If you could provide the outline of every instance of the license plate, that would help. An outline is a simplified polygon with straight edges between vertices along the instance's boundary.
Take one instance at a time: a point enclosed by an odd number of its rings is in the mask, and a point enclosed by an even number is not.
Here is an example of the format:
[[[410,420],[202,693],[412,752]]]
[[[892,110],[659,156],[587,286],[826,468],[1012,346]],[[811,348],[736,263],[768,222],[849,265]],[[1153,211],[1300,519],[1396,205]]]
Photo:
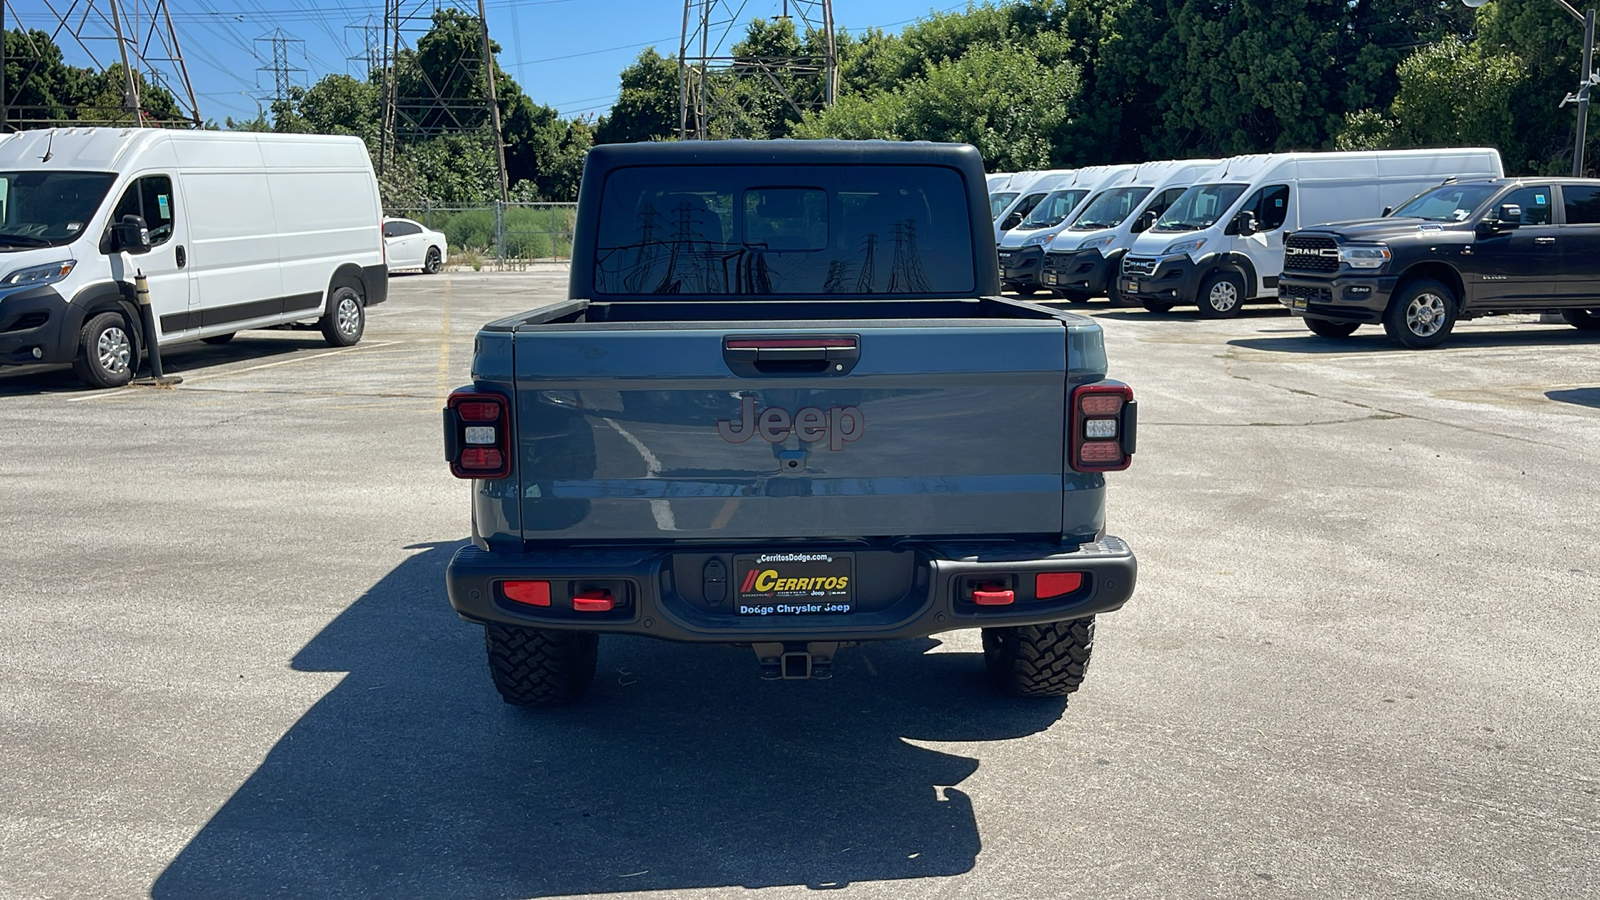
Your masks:
[[[1057,280],[1056,276],[1052,274],[1046,274],[1044,277],[1044,282],[1047,284],[1056,284]]]
[[[1139,293],[1140,289],[1140,285],[1138,281],[1134,280],[1129,280],[1124,282],[1124,291],[1131,293]]]
[[[739,615],[784,616],[851,613],[854,608],[854,555],[850,553],[804,552],[778,552],[735,556],[736,605]]]
[[[1307,310],[1307,299],[1303,297],[1294,297],[1291,301],[1291,307],[1292,311],[1303,312]]]

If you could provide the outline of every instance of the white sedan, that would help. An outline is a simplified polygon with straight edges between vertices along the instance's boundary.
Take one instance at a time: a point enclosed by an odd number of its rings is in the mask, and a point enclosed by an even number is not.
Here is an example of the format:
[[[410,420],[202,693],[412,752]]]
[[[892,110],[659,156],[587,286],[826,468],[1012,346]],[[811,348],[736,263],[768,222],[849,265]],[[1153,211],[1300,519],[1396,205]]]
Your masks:
[[[419,270],[428,274],[435,274],[441,270],[447,251],[447,237],[441,232],[429,229],[410,219],[386,218],[383,223],[383,233],[387,250],[387,263],[389,271]]]

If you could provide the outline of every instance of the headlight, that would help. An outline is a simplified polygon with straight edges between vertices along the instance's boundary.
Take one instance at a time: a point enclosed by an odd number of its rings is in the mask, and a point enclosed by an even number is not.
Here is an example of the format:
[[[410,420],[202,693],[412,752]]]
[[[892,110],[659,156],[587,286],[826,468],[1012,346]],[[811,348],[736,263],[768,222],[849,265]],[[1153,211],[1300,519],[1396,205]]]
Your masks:
[[[1167,256],[1185,254],[1192,254],[1199,251],[1206,243],[1206,239],[1192,239],[1174,243],[1170,245],[1164,250],[1162,255]]]
[[[1381,267],[1390,260],[1392,254],[1389,248],[1382,244],[1372,244],[1370,245],[1347,245],[1340,248],[1339,253],[1340,260],[1349,267],[1359,269],[1373,269]]]
[[[67,260],[61,262],[27,268],[14,271],[0,279],[0,287],[33,286],[55,283],[67,277],[76,265],[76,260]]]
[[[1056,234],[1040,234],[1027,238],[1024,242],[1022,247],[1041,246],[1048,245],[1054,238]]]
[[[1115,240],[1116,234],[1111,234],[1100,237],[1089,239],[1080,243],[1076,249],[1080,251],[1094,249],[1098,250],[1108,246]]]

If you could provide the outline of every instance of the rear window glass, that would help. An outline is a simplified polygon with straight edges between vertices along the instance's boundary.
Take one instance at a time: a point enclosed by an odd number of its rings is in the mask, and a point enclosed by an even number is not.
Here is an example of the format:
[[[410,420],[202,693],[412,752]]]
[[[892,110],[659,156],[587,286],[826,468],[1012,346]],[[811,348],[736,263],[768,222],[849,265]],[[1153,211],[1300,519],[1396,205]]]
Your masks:
[[[663,166],[618,169],[607,176],[600,203],[595,270],[596,295],[646,294],[779,295],[953,293],[974,291],[976,280],[970,219],[964,182],[956,170],[934,166]]]
[[[1600,186],[1588,186],[1564,185],[1562,189],[1565,206],[1567,224],[1600,224]]]

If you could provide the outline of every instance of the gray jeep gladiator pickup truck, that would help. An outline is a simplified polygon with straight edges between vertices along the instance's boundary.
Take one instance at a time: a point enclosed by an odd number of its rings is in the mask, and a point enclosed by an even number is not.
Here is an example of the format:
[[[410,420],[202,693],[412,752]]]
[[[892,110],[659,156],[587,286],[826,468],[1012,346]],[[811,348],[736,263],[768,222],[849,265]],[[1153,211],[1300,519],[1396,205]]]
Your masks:
[[[452,394],[444,411],[445,452],[453,475],[472,481],[472,542],[456,553],[446,572],[450,602],[465,620],[484,625],[491,678],[507,703],[530,706],[573,702],[593,678],[599,634],[752,646],[765,678],[826,678],[841,646],[981,627],[986,667],[1000,689],[1026,696],[1061,696],[1078,689],[1091,653],[1094,615],[1120,608],[1133,592],[1137,563],[1126,543],[1105,533],[1105,472],[1127,468],[1135,448],[1136,407],[1129,387],[1108,379],[1100,327],[1090,319],[1001,297],[981,159],[973,147],[922,143],[728,141],[600,146],[590,152],[581,185],[568,297],[483,326],[477,337],[471,385]]]

